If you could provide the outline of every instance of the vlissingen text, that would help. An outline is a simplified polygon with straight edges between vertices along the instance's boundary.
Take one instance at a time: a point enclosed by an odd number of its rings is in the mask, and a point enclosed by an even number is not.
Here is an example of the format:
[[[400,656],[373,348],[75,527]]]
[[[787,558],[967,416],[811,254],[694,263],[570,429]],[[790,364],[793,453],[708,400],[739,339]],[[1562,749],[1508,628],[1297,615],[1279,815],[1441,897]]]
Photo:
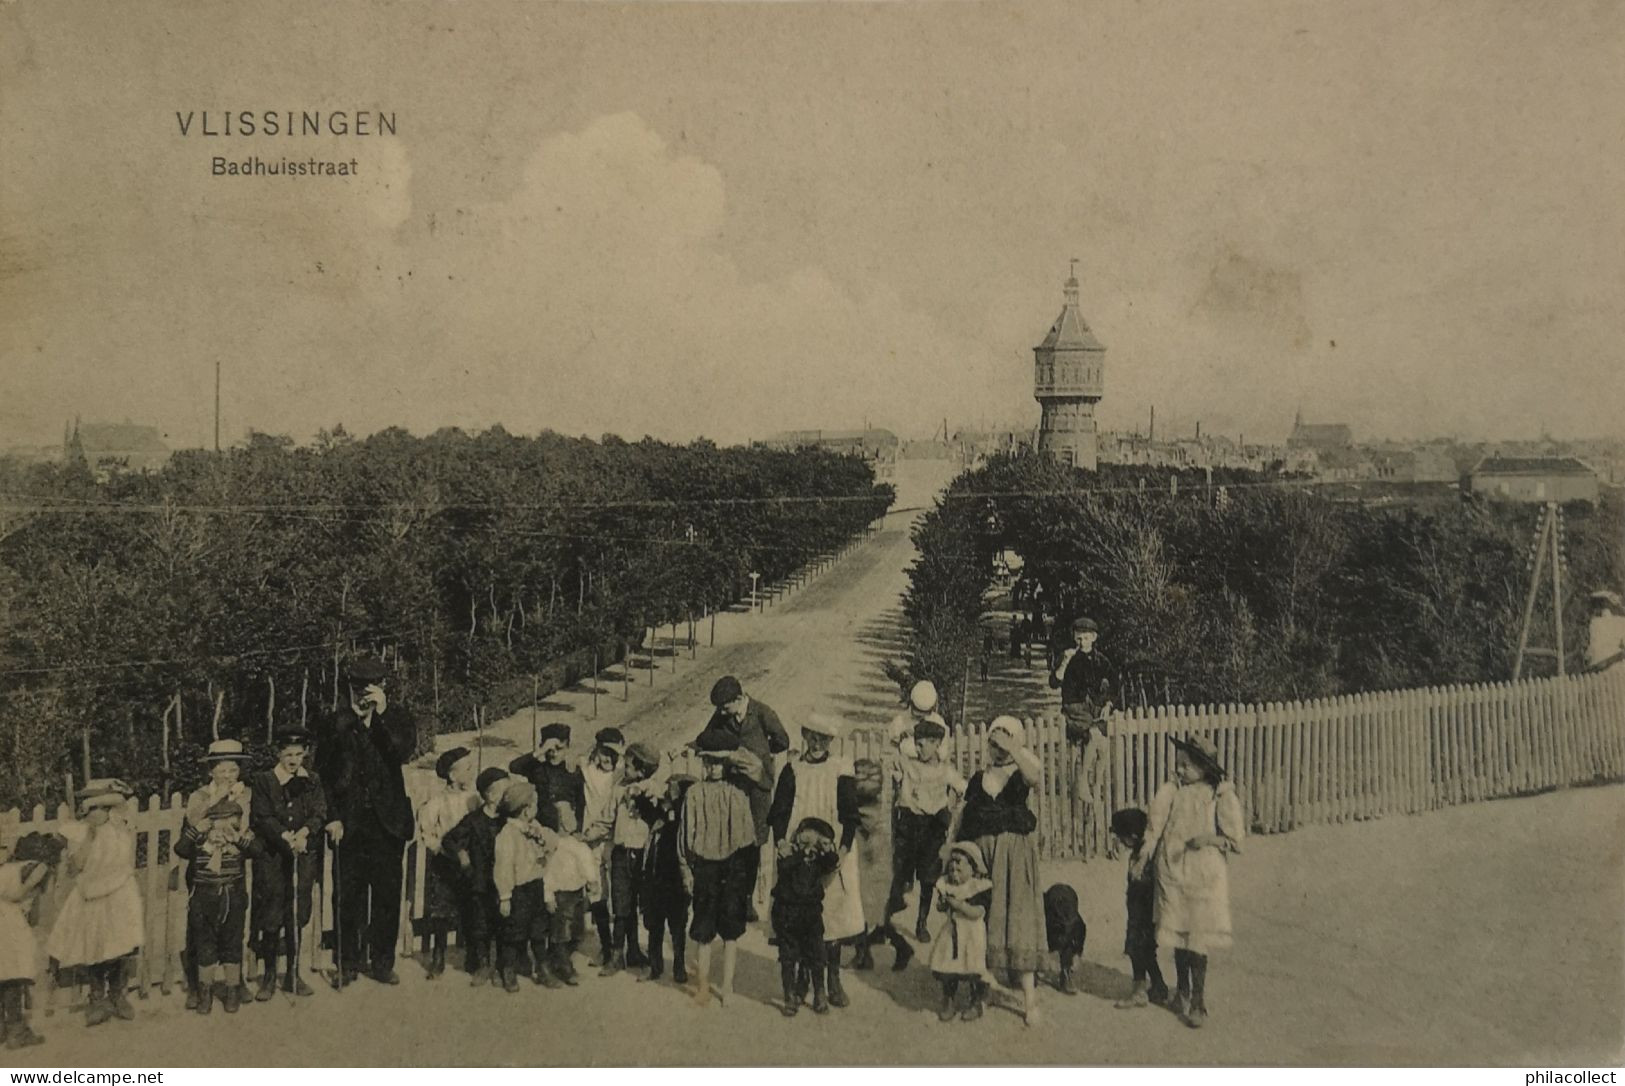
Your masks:
[[[216,112],[205,111],[174,112],[177,128],[181,137],[254,136],[350,136],[361,137],[397,134],[396,114],[392,111],[357,110],[353,111],[245,110]]]
[[[327,160],[313,159],[296,160],[285,158],[264,159],[254,155],[240,160],[216,156],[211,159],[211,172],[213,176],[248,177],[349,177],[359,173],[358,160]]]

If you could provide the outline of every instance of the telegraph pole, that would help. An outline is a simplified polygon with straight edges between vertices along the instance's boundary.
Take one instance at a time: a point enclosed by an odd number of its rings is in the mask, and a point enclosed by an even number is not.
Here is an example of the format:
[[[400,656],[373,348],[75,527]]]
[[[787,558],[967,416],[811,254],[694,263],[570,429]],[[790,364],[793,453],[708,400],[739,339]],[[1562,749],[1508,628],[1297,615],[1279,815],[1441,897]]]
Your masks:
[[[218,453],[220,449],[220,396],[221,362],[217,359],[215,366],[215,393],[214,416],[214,451]]]

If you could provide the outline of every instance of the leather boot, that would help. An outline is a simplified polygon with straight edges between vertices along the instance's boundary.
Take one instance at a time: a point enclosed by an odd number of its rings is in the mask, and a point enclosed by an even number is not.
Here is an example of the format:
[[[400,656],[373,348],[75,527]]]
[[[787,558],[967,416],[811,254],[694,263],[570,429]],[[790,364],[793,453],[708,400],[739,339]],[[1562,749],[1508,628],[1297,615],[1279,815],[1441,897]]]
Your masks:
[[[657,980],[664,974],[664,954],[663,945],[664,927],[649,931],[647,963],[649,968],[646,977],[639,979]]]
[[[445,933],[435,935],[431,951],[430,962],[427,972],[427,979],[436,979],[444,973],[446,966],[447,947]]]
[[[21,984],[6,984],[0,996],[0,1004],[4,1009],[4,1042],[7,1049],[15,1049],[42,1044],[44,1039],[32,1031],[23,1010],[24,994]]]
[[[1207,968],[1207,955],[1192,954],[1190,966],[1191,978],[1191,990],[1183,1018],[1186,1025],[1193,1029],[1201,1028],[1207,1021],[1207,1010],[1205,1006],[1205,980]]]
[[[812,1008],[814,1012],[821,1015],[829,1012],[830,1004],[826,997],[826,971],[815,962],[808,969],[813,996]]]
[[[307,997],[314,994],[313,990],[305,981],[294,965],[291,962],[283,982],[283,990],[300,997]]]
[[[874,963],[872,947],[875,943],[885,940],[888,935],[888,928],[884,926],[866,932],[863,937],[859,939],[855,950],[851,968],[856,971],[868,971],[874,969]]]
[[[611,961],[615,944],[607,906],[603,901],[593,904],[590,910],[600,943],[600,964],[607,967]]]
[[[235,1014],[240,1007],[242,994],[241,981],[242,970],[240,964],[229,964],[224,967],[225,979],[221,1002],[224,1011],[229,1014]]]
[[[788,962],[781,962],[781,979],[783,995],[783,1001],[781,1005],[781,1014],[787,1017],[793,1017],[798,1013],[801,999],[797,991],[797,971],[794,963]]]
[[[640,969],[648,965],[648,960],[640,946],[639,930],[636,915],[626,922],[626,966],[631,969]]]
[[[200,978],[198,988],[198,1000],[196,1010],[200,1015],[208,1015],[212,1013],[216,985],[211,981],[205,981]]]
[[[185,1004],[185,1010],[198,1010],[200,995],[200,987],[195,957],[189,947],[182,950],[181,958],[183,975],[187,990],[187,996]]]
[[[673,980],[678,984],[686,984],[689,978],[687,973],[685,961],[686,941],[683,933],[679,931],[673,935],[673,968],[672,972]]]
[[[107,998],[108,983],[104,965],[98,964],[89,967],[89,1002],[86,1012],[86,1024],[92,1027],[100,1025],[112,1018],[113,1012]]]
[[[841,945],[837,943],[828,943],[826,947],[827,954],[826,958],[827,974],[826,982],[830,1006],[843,1009],[849,1005],[849,999],[842,986],[840,975],[840,965]]]
[[[129,958],[120,958],[110,967],[109,986],[109,1004],[115,1016],[122,1020],[129,1021],[135,1019],[135,1011],[128,998],[127,982]]]
[[[624,950],[616,949],[612,953],[609,960],[602,965],[599,972],[599,977],[606,977],[614,975],[624,970],[627,964]]]
[[[958,982],[950,980],[943,982],[943,989],[941,1005],[938,1011],[939,1021],[946,1022],[950,1021],[957,1017],[959,1012],[958,1002]]]
[[[985,985],[982,981],[973,979],[968,986],[968,993],[966,1005],[960,1016],[962,1021],[974,1021],[982,1016],[986,989]]]
[[[263,973],[255,991],[254,1000],[258,1002],[269,1002],[274,996],[277,984],[277,953],[274,948],[268,947],[262,951],[263,963]]]
[[[927,924],[930,912],[934,889],[932,885],[922,884],[920,891],[920,895],[915,932],[915,942],[925,943],[930,941],[930,935]]]

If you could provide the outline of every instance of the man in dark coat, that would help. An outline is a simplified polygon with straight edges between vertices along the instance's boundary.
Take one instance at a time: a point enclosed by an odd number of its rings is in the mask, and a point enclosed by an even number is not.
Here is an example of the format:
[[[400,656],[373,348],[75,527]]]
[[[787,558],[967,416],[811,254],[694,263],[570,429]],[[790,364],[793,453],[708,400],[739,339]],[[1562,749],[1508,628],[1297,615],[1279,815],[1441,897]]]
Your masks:
[[[413,834],[412,807],[405,790],[402,766],[413,756],[416,738],[413,722],[402,708],[389,702],[386,691],[387,671],[381,662],[367,658],[349,668],[350,707],[340,711],[318,740],[318,769],[329,799],[328,835],[336,847],[336,892],[334,906],[342,936],[340,980],[346,984],[356,979],[365,964],[379,983],[399,984],[393,963],[399,930],[405,845]]]
[[[768,843],[771,833],[768,815],[772,800],[773,756],[789,750],[789,738],[777,713],[768,705],[745,694],[738,679],[730,674],[718,680],[709,693],[714,712],[701,735],[714,730],[725,731],[738,739],[739,746],[756,756],[763,769],[763,781],[730,768],[729,774],[746,792],[749,798],[758,847],[751,874],[752,884],[756,885],[760,870],[760,848]],[[755,897],[753,893],[750,919],[756,919]]]
[[[283,989],[304,997],[313,993],[298,972],[298,933],[308,924],[312,910],[312,889],[320,866],[322,829],[328,820],[325,794],[319,778],[304,766],[311,739],[305,731],[291,728],[276,735],[278,763],[251,777],[251,826],[261,843],[263,854],[256,860],[252,888],[252,913],[260,957],[264,970],[255,999],[264,1002],[274,997],[279,953],[288,960]]]

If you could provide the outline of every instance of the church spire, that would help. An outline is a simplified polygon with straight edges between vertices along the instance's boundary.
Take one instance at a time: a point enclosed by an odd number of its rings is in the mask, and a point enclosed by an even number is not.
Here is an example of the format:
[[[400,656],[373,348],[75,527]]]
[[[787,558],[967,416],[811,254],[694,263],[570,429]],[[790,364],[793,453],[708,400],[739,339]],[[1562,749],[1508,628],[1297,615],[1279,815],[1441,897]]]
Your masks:
[[[1080,262],[1078,258],[1072,258],[1070,262],[1070,275],[1064,286],[1064,296],[1067,304],[1074,306],[1079,305],[1079,282],[1077,278],[1077,267]]]

